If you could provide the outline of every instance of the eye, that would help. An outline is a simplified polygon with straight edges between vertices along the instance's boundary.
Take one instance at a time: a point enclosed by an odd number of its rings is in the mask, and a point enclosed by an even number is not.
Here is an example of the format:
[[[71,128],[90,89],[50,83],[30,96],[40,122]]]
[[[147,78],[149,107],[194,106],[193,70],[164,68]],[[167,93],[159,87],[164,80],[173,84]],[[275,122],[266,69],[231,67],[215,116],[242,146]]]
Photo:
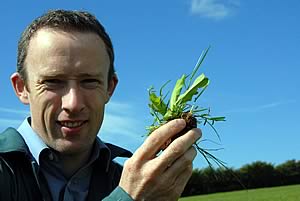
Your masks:
[[[101,81],[97,79],[85,79],[81,81],[81,86],[88,89],[93,89],[98,87],[101,86]]]
[[[46,84],[48,83],[49,84],[57,84],[62,83],[62,80],[56,79],[48,79],[43,82]]]
[[[42,83],[46,85],[46,87],[50,88],[51,89],[55,89],[63,87],[64,81],[59,79],[46,79],[48,80],[44,80]]]

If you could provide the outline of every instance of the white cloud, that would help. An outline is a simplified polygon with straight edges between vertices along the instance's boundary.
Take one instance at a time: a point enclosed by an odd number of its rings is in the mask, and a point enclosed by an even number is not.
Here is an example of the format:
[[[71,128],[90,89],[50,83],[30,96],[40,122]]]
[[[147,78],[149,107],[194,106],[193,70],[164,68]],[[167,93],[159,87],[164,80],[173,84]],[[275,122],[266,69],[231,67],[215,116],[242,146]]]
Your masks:
[[[133,107],[128,103],[123,103],[114,101],[110,101],[106,106],[106,111],[109,113],[115,113],[120,114],[120,113],[124,114],[125,112],[125,114],[131,111],[133,111]]]
[[[17,128],[21,123],[22,123],[23,119],[12,119],[4,118],[0,118],[0,132],[4,131],[6,128],[11,127]]]
[[[21,124],[23,120],[24,119],[12,119],[0,118],[0,127],[5,127],[3,126],[12,127],[17,126]]]
[[[25,117],[29,115],[31,113],[27,110],[22,110],[7,108],[0,107],[0,112],[8,113],[13,114],[17,114],[21,115]]]
[[[126,116],[119,114],[114,114],[106,113],[105,116],[102,128],[101,129],[101,133],[109,133],[119,135],[125,135],[130,138],[132,137],[134,138],[138,136],[138,128],[137,128],[139,124],[137,120],[130,116],[130,114],[126,115]]]
[[[270,103],[269,103],[262,105],[255,106],[247,108],[241,108],[235,109],[228,111],[225,112],[228,113],[248,113],[259,112],[268,109],[279,107],[283,105],[296,103],[296,100],[283,100],[285,101],[281,101]]]
[[[234,11],[239,5],[239,1],[237,0],[192,0],[191,5],[191,13],[194,14],[201,15],[199,16],[215,19],[222,19],[232,14]]]
[[[142,142],[144,138],[142,137],[146,132],[144,124],[143,126],[143,121],[140,120],[134,107],[134,106],[128,103],[114,102],[110,102],[107,106],[106,111],[104,116],[104,120],[99,135],[102,140],[122,146],[131,150],[135,150]]]
[[[26,110],[15,109],[0,107],[0,114],[1,112],[0,121],[0,132],[7,128],[8,127],[12,127],[17,128],[22,122],[25,117],[29,116],[30,112]]]

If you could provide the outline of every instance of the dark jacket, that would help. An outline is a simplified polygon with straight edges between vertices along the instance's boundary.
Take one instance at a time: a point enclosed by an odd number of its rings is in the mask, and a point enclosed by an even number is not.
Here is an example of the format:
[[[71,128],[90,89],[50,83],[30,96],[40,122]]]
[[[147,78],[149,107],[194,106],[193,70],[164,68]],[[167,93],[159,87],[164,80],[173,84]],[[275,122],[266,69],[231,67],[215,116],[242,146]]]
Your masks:
[[[0,201],[52,201],[47,184],[43,175],[39,172],[39,168],[35,161],[32,161],[29,150],[22,137],[14,128],[9,128],[0,134]],[[122,166],[112,161],[115,157],[129,157],[133,154],[126,150],[111,144],[106,144],[110,150],[111,156],[109,168],[102,163],[101,156],[96,160],[91,179],[87,201],[98,201],[109,195],[118,185],[122,170]]]

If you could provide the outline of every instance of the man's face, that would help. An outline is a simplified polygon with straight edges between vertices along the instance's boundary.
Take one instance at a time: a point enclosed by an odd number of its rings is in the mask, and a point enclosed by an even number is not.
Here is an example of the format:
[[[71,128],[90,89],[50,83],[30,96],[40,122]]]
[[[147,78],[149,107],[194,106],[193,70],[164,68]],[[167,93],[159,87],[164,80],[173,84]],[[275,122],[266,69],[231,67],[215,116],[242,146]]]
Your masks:
[[[27,95],[31,113],[31,126],[41,137],[47,145],[62,153],[72,154],[88,152],[92,146],[103,120],[104,110],[105,105],[112,94],[117,81],[116,76],[108,83],[109,58],[104,43],[100,37],[93,33],[81,33],[77,32],[73,33],[50,29],[40,29],[31,40],[29,45],[27,58],[25,62],[27,75],[27,88],[24,89]]]

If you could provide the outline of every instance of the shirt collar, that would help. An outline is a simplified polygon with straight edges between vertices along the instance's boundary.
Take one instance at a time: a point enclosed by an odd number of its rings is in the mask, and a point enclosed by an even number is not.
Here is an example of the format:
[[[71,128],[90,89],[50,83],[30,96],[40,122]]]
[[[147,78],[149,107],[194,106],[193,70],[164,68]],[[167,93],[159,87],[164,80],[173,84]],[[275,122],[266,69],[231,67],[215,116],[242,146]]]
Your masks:
[[[29,149],[29,150],[31,153],[36,162],[39,164],[39,157],[41,152],[46,149],[50,149],[47,146],[39,136],[32,128],[30,125],[31,119],[30,117],[27,117],[19,127],[17,130],[22,136]]]

